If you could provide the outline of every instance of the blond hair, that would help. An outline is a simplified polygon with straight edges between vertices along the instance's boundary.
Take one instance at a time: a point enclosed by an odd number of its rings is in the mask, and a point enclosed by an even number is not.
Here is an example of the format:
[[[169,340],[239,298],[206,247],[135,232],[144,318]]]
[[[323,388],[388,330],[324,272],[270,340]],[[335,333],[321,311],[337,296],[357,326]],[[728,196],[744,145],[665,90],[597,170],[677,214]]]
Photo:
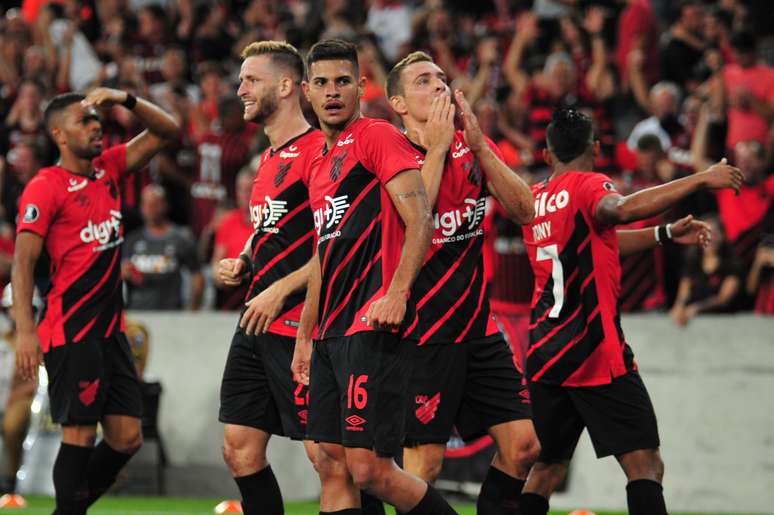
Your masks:
[[[294,74],[299,83],[304,77],[304,64],[302,56],[294,46],[285,41],[267,40],[253,42],[249,44],[242,50],[241,55],[242,60],[255,56],[268,55],[270,56],[274,65],[282,67]]]
[[[434,63],[433,58],[427,53],[420,51],[416,51],[409,54],[399,61],[390,71],[387,76],[386,85],[387,94],[388,98],[402,93],[402,89],[401,76],[403,71],[410,65],[420,62],[427,62]]]

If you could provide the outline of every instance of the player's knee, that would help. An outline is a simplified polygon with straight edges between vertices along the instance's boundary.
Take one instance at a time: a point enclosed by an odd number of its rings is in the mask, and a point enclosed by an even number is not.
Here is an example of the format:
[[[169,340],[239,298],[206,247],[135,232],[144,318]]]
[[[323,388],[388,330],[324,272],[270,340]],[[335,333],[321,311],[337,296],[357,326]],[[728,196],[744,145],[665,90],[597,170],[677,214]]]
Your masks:
[[[346,463],[342,456],[337,456],[337,453],[327,452],[325,444],[320,444],[319,449],[312,462],[322,482],[328,481],[338,478],[345,478],[348,473]]]
[[[224,461],[233,475],[238,476],[246,475],[262,469],[267,465],[265,451],[250,444],[241,436],[224,434],[223,457]]]
[[[640,479],[647,479],[661,483],[664,473],[664,464],[660,456],[659,450],[639,450],[628,454],[621,461],[628,480],[632,481]]]
[[[140,429],[127,432],[120,437],[115,443],[115,445],[111,445],[116,451],[128,454],[133,454],[137,452],[142,445],[144,440]]]
[[[416,465],[417,470],[415,471],[415,475],[429,483],[432,484],[437,480],[440,475],[442,469],[443,461],[437,459],[425,457]]]
[[[348,460],[347,465],[348,470],[352,478],[354,485],[360,490],[376,491],[380,490],[380,477],[379,468],[374,460]]]

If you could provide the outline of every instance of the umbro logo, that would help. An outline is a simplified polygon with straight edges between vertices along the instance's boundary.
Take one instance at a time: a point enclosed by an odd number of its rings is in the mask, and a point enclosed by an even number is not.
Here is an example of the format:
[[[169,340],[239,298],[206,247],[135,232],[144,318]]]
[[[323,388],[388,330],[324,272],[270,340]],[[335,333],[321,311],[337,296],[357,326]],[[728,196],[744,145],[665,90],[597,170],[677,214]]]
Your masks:
[[[527,388],[523,388],[519,393],[519,395],[522,399],[521,402],[525,404],[530,404],[531,402],[529,391]]]
[[[96,379],[93,381],[79,381],[79,388],[82,390],[79,394],[79,399],[85,406],[89,406],[95,402],[100,383],[100,379]]]
[[[348,425],[345,429],[349,431],[363,431],[364,429],[362,426],[368,421],[358,415],[351,415],[345,419]]]

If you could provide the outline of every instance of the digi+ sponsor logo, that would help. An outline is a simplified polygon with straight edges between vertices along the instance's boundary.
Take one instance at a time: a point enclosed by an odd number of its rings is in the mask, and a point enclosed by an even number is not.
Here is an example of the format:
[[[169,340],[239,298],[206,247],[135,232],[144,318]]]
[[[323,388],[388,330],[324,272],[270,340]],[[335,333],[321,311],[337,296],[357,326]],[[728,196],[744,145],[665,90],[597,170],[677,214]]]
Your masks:
[[[477,229],[484,217],[486,209],[486,198],[477,199],[467,198],[464,201],[464,207],[441,213],[434,213],[434,225],[436,230],[440,230],[444,237],[438,242],[434,238],[433,243],[444,243],[452,241],[457,241],[466,239],[478,233]],[[464,235],[459,235],[465,237],[454,239],[448,239],[463,227],[468,231],[475,231]]]
[[[98,251],[119,244],[122,240],[120,233],[122,215],[120,211],[110,209],[111,218],[98,222],[88,221],[87,225],[80,232],[80,238],[85,243],[91,243],[95,241],[101,245],[93,250]],[[112,236],[117,236],[117,240],[111,242]]]
[[[275,200],[268,196],[264,196],[264,203],[250,206],[250,216],[254,230],[262,229],[265,232],[278,233],[280,229],[275,226],[282,216],[287,214],[287,201]]]
[[[313,216],[316,231],[319,237],[322,233],[323,229],[327,230],[325,236],[321,237],[318,243],[333,238],[340,236],[340,231],[327,232],[339,223],[350,206],[348,199],[348,195],[343,195],[336,197],[325,195],[325,205],[315,210]]]

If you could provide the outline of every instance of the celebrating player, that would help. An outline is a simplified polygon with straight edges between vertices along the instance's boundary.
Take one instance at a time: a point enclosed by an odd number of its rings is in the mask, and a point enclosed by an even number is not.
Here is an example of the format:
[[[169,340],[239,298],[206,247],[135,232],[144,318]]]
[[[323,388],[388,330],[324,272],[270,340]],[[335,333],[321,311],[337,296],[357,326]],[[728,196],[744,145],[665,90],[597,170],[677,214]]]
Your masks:
[[[125,337],[120,262],[123,234],[119,185],[124,175],[142,168],[180,128],[175,120],[154,104],[116,89],[97,88],[85,96],[71,92],[55,97],[46,108],[43,120],[61,155],[57,165],[40,170],[22,192],[12,278],[17,331],[17,367],[28,380],[36,376],[42,353],[49,379],[49,394],[53,421],[63,425],[63,438],[53,469],[57,514],[81,514],[109,488],[116,476],[142,443],[140,419],[143,401],[128,342]],[[102,151],[102,128],[97,109],[119,104],[130,110],[148,129],[128,142]],[[33,269],[44,247],[51,259],[51,289],[48,293],[45,316],[36,331],[32,313]],[[104,439],[94,448],[97,422],[102,425]]]
[[[663,464],[659,454],[659,439],[655,413],[620,325],[617,303],[620,289],[619,244],[628,252],[670,238],[670,228],[664,226],[616,235],[615,226],[657,215],[696,190],[732,188],[738,192],[743,180],[741,172],[722,161],[703,172],[623,197],[617,193],[610,178],[592,171],[599,144],[593,140],[592,120],[571,108],[556,111],[548,129],[545,157],[553,172],[550,178],[533,186],[536,216],[523,231],[535,277],[527,365],[534,424],[541,443],[540,458],[531,471],[520,502],[523,514],[547,514],[549,497],[563,480],[581,432],[587,427],[598,458],[614,454],[626,474],[629,513],[636,515],[667,514],[662,490]],[[680,231],[687,230],[683,220]]]
[[[271,434],[282,435],[299,440],[304,439],[307,413],[306,387],[293,381],[290,367],[312,254],[314,229],[307,188],[313,171],[319,163],[324,142],[321,132],[312,128],[304,118],[300,105],[300,89],[304,74],[303,60],[296,49],[285,42],[263,41],[250,44],[243,51],[238,94],[244,105],[244,120],[263,125],[271,146],[262,154],[250,197],[250,214],[255,232],[247,241],[243,253],[237,258],[222,259],[218,265],[217,278],[223,285],[233,286],[249,280],[247,300],[231,344],[222,379],[220,421],[224,423],[224,458],[242,494],[244,514],[283,514],[283,500],[275,477],[266,457],[266,448]],[[313,457],[309,444],[305,442],[308,454]]]
[[[413,345],[401,342],[401,333],[416,317],[409,292],[429,246],[432,229],[430,211],[413,148],[398,130],[385,121],[360,117],[359,104],[365,81],[359,76],[356,47],[334,39],[314,44],[307,57],[308,81],[303,88],[317,115],[326,138],[325,159],[312,180],[309,191],[319,239],[292,366],[297,379],[309,380],[309,357],[312,351],[308,437],[320,442],[317,463],[322,486],[321,513],[359,513],[360,501],[356,488],[365,489],[405,513],[434,515],[454,512],[433,488],[397,467],[392,457],[399,451],[404,433],[406,397]],[[315,323],[319,324],[313,352],[310,340]]]
[[[529,186],[501,161],[497,147],[483,135],[475,117],[461,92],[454,92],[465,130],[454,130],[455,109],[444,72],[424,52],[414,52],[398,63],[387,76],[387,90],[393,110],[400,115],[407,137],[415,145],[419,161],[424,163],[422,174],[430,205],[434,207],[435,231],[430,249],[413,289],[413,296],[417,303],[418,321],[409,328],[409,333],[418,341],[410,390],[412,407],[408,416],[404,468],[432,483],[440,472],[446,443],[454,425],[464,440],[469,441],[489,433],[495,441],[497,452],[482,487],[477,504],[479,514],[505,513],[507,506],[515,507],[531,466],[537,457],[539,446],[531,420],[528,391],[514,365],[513,354],[498,328],[490,309],[482,252],[484,233],[482,226],[487,196],[491,191],[513,220],[521,224],[530,222],[534,214],[532,195]]]

